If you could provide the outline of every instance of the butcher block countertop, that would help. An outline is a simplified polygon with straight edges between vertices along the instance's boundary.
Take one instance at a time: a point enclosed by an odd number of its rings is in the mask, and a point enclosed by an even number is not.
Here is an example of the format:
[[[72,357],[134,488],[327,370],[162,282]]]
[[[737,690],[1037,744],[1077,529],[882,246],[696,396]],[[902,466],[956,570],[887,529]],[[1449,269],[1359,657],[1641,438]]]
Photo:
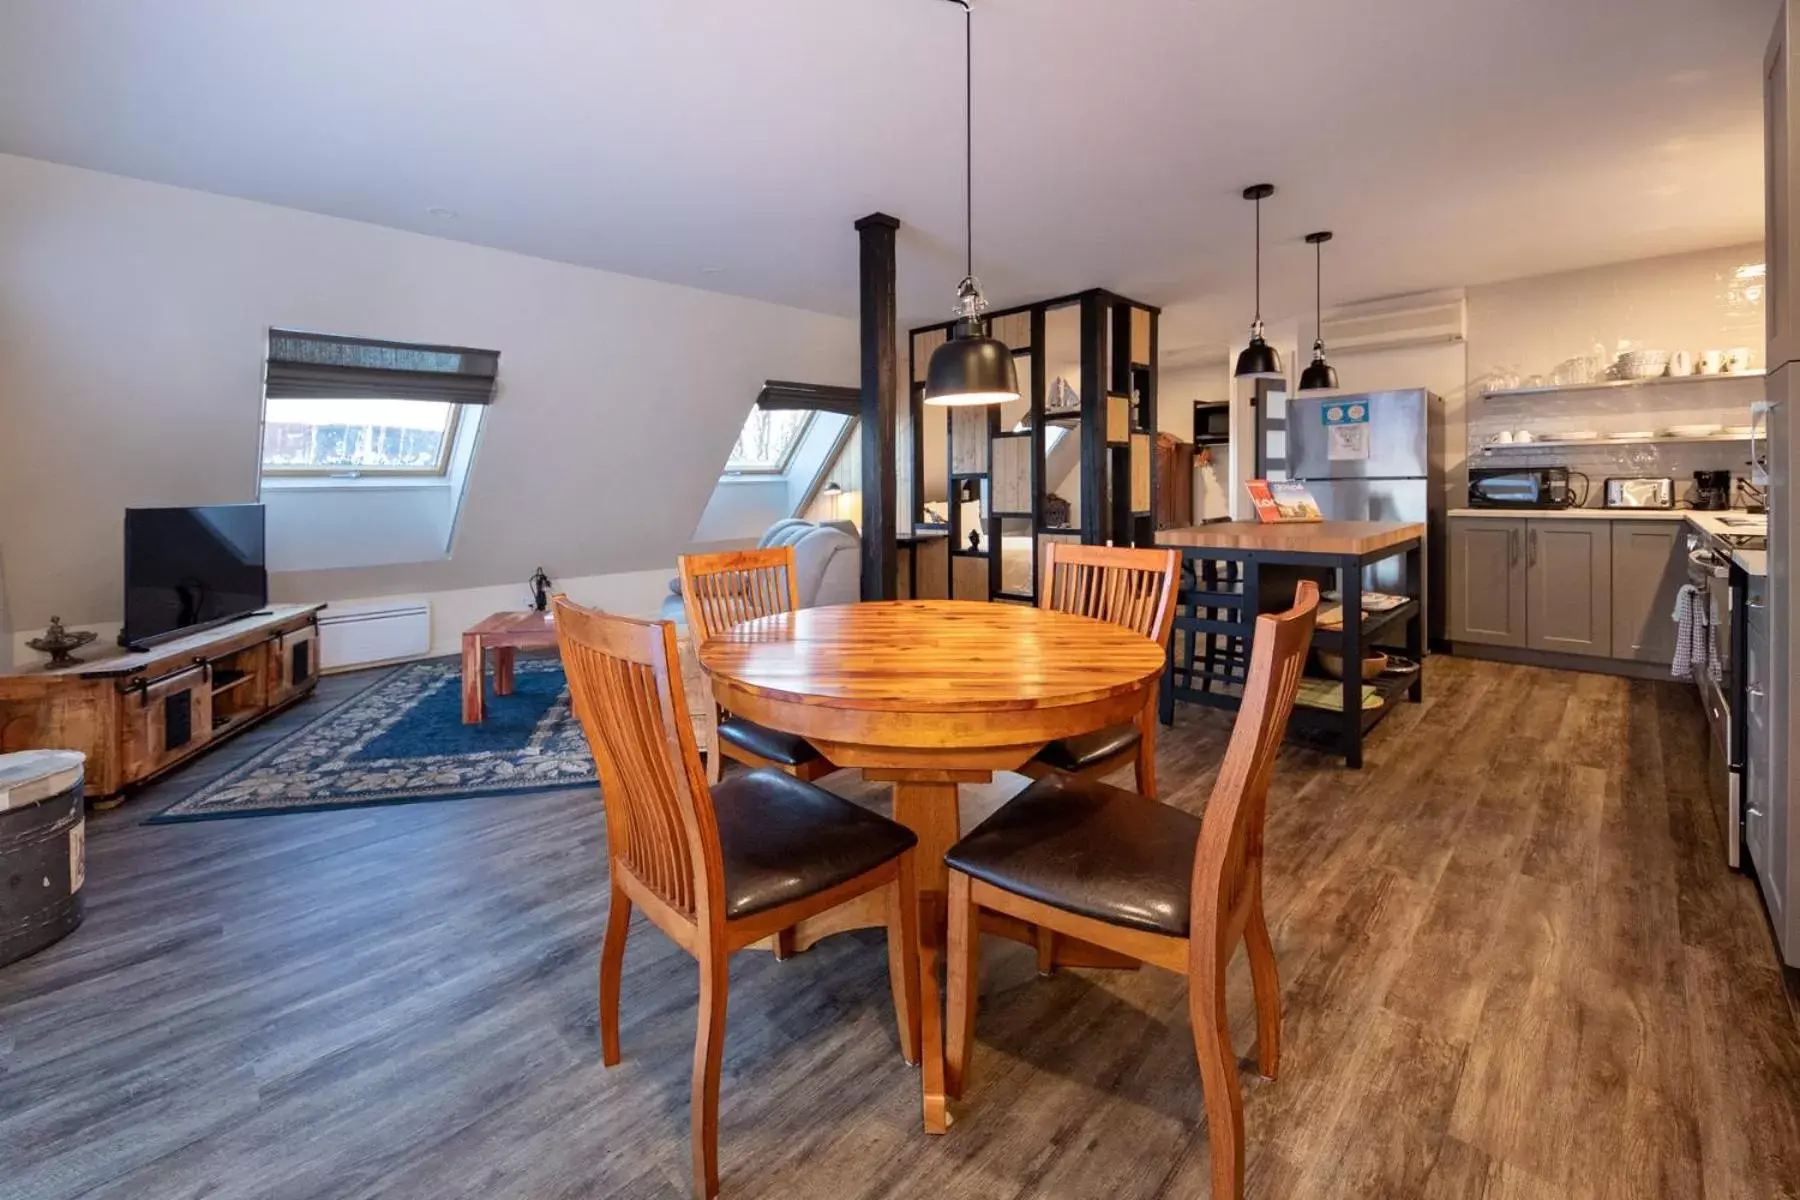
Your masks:
[[[1424,538],[1425,526],[1419,523],[1330,521],[1306,523],[1265,524],[1253,521],[1235,521],[1159,531],[1156,536],[1158,546],[1333,555],[1366,555]]]

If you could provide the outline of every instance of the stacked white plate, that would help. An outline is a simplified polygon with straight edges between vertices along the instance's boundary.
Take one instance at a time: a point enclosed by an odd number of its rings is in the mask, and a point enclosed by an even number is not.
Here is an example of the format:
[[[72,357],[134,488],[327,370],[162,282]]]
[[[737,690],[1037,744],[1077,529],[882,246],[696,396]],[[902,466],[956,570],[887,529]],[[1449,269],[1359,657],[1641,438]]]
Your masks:
[[[1621,441],[1643,441],[1652,439],[1655,435],[1651,430],[1614,432],[1607,435],[1608,440]]]
[[[1600,435],[1595,431],[1566,431],[1548,435],[1549,440],[1574,441],[1586,441],[1597,440]]]
[[[1689,424],[1668,427],[1667,436],[1677,438],[1701,438],[1714,436],[1720,433],[1722,427],[1717,424]]]
[[[1721,433],[1728,436],[1746,438],[1753,436],[1754,432],[1754,426],[1745,425],[1743,426],[1729,426],[1724,428]]]

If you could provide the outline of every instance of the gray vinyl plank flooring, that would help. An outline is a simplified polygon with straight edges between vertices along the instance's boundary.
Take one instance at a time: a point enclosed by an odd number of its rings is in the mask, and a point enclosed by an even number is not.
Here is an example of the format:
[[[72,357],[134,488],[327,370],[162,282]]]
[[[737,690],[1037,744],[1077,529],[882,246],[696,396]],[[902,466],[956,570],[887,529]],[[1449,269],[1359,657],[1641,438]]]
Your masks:
[[[359,688],[368,677],[334,677],[309,701],[90,821],[86,924],[65,942],[0,972],[0,1196],[7,1200],[192,1197],[595,1197],[652,1200],[689,1195],[687,1100],[696,989],[693,964],[640,917],[626,954],[620,1067],[600,1066],[594,974],[606,903],[600,800],[592,790],[149,827],[141,820]],[[1794,979],[1780,970],[1752,881],[1725,870],[1719,824],[1705,797],[1703,720],[1685,688],[1438,657],[1429,663],[1428,702],[1396,712],[1373,737],[1361,773],[1299,746],[1284,751],[1270,803],[1268,908],[1282,974],[1285,1040],[1279,1081],[1243,1074],[1252,1197],[1771,1197],[1800,1195],[1800,1035]],[[734,958],[721,1114],[723,1194],[748,1198],[1170,1198],[1206,1195],[1210,1157],[1181,979],[1161,972],[1070,971],[1039,979],[1025,947],[987,946],[972,1087],[947,1137],[920,1130],[917,1075],[897,1055],[881,937],[867,931],[835,938],[784,964],[754,952]],[[1165,800],[1199,810],[1230,730],[1224,715],[1187,709],[1158,745]],[[1255,1039],[1247,969],[1240,957],[1229,979],[1235,1044],[1247,1056]],[[965,790],[965,825],[989,811],[1016,782]],[[887,792],[842,772],[828,786],[882,809]]]

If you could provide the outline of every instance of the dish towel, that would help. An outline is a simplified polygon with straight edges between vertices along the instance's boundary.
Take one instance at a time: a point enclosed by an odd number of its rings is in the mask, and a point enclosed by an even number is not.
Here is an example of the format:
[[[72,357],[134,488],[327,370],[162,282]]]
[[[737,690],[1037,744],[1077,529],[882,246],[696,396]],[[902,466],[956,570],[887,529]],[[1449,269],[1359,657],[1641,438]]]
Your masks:
[[[1709,591],[1688,583],[1679,589],[1672,617],[1678,626],[1675,650],[1672,665],[1672,677],[1679,679],[1699,680],[1698,672],[1704,671],[1707,678],[1716,683],[1721,680],[1721,667],[1713,652],[1713,628],[1715,620]]]

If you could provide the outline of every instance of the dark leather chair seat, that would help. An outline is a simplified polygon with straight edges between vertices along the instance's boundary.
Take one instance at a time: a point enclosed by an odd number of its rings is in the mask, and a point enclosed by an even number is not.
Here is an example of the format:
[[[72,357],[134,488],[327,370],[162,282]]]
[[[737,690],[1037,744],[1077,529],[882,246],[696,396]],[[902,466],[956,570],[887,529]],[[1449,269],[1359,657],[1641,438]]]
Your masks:
[[[908,828],[771,767],[733,775],[712,789],[723,862],[726,919],[743,918],[809,896],[863,874],[916,846],[916,838]]]
[[[1020,896],[1118,926],[1185,937],[1190,926],[1190,888],[1201,818],[1113,786],[1058,775],[1036,781],[954,845],[945,858],[951,867]]]
[[[718,724],[718,735],[720,739],[768,761],[788,766],[800,766],[821,758],[819,752],[802,737],[771,729],[739,717],[727,717]]]
[[[1037,761],[1061,771],[1076,773],[1136,747],[1141,739],[1141,733],[1135,723],[1128,722],[1089,733],[1048,743],[1035,757]]]

